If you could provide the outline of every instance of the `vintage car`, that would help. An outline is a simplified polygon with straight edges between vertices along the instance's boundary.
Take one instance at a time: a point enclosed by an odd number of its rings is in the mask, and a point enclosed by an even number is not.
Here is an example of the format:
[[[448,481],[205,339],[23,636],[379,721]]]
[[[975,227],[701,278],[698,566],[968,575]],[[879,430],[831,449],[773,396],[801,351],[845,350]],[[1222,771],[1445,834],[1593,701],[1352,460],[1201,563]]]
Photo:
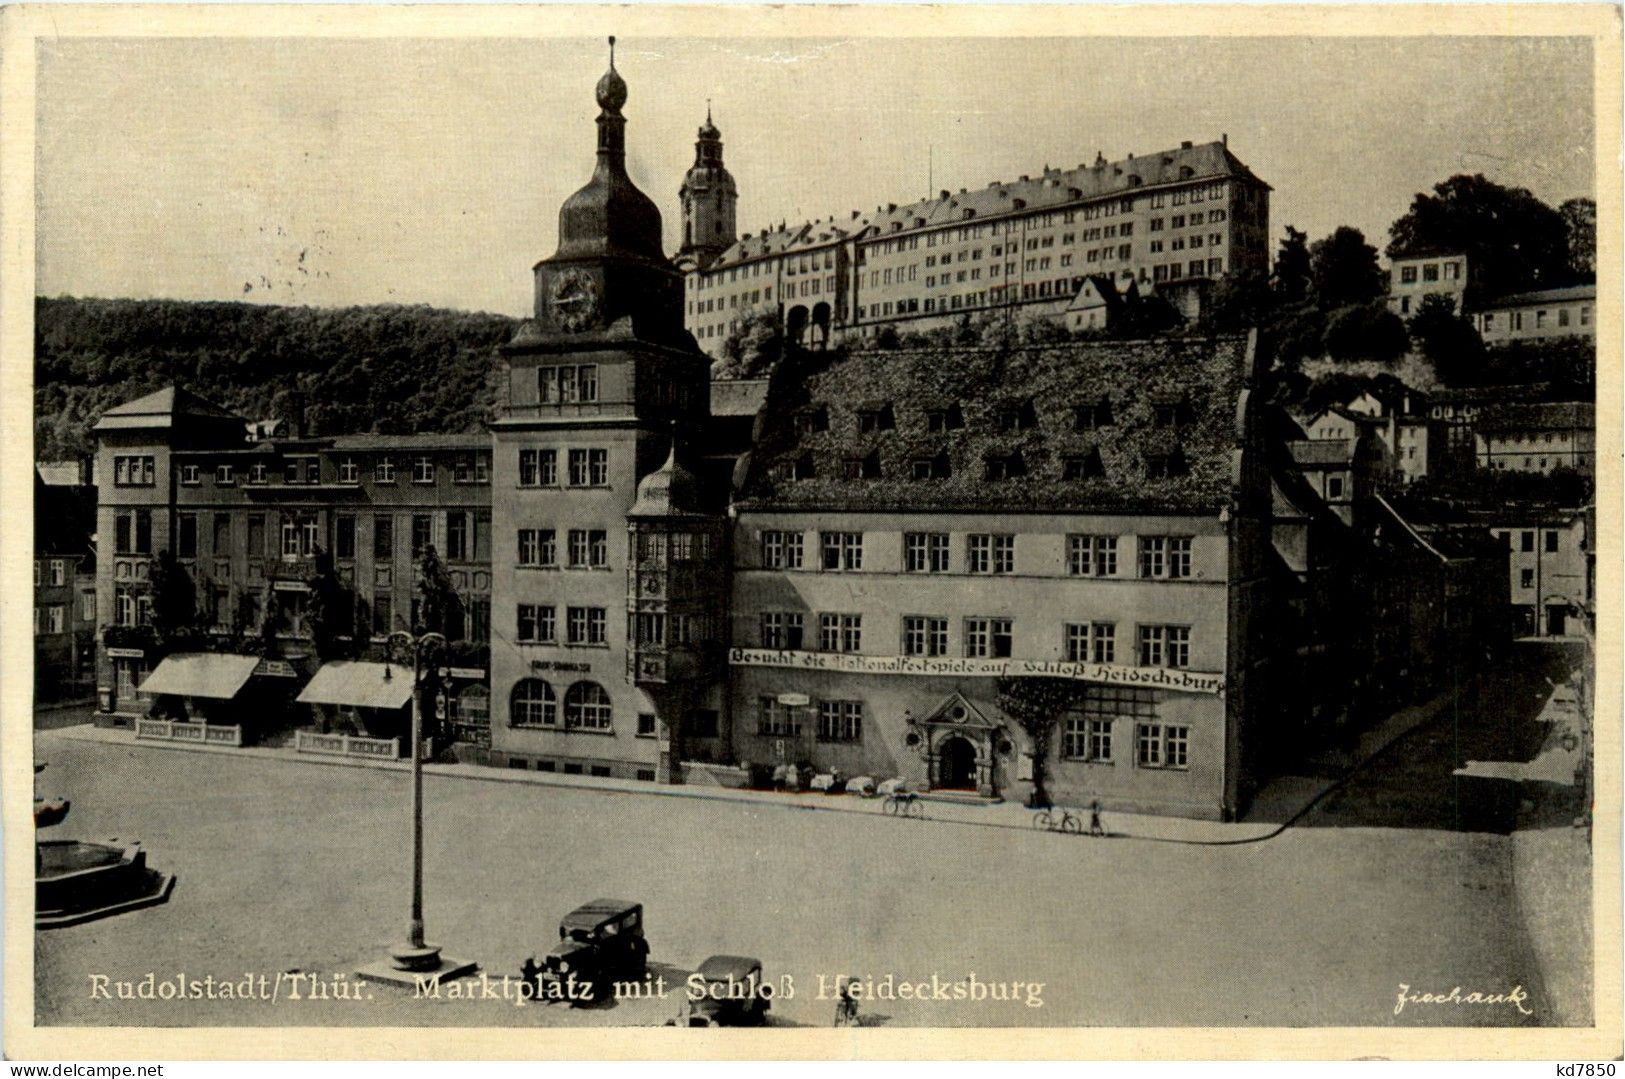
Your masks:
[[[522,964],[521,975],[531,986],[533,999],[544,1002],[593,1003],[611,994],[615,982],[639,981],[646,976],[649,947],[644,937],[642,904],[610,899],[598,899],[580,906],[563,918],[559,927],[559,940],[539,964],[533,956]]]
[[[764,1024],[774,986],[764,984],[761,961],[754,958],[730,955],[714,955],[704,961],[686,983],[686,1005],[678,1017],[667,1022],[668,1026],[704,1027],[711,1026],[754,1026]]]

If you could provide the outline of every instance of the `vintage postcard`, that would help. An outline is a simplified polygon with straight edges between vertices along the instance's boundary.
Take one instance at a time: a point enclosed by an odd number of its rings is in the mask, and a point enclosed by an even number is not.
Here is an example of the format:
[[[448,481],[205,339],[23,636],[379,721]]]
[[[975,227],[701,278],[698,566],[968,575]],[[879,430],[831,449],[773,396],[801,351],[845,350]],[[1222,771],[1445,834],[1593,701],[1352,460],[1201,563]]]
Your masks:
[[[6,1052],[9,1058],[684,1057],[1619,1057],[1620,24],[1617,7],[809,7],[20,7],[3,10],[5,581],[15,598],[32,568],[32,656],[19,598],[5,604]]]

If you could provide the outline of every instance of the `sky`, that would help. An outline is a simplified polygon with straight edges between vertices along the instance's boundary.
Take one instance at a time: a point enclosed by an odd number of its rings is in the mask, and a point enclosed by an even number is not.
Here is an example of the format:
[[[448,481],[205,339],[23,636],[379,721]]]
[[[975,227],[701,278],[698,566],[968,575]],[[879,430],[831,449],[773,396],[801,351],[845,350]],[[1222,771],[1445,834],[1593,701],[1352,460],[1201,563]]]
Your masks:
[[[1457,172],[1481,172],[1498,183],[1526,187],[1551,204],[1595,193],[1590,42],[1582,38],[934,38],[622,38],[616,64],[628,84],[628,172],[662,210],[667,250],[675,251],[679,188],[709,99],[738,188],[740,231],[828,216],[1078,164],[1228,137],[1231,151],[1272,187],[1271,236],[1290,224],[1317,238],[1346,223],[1380,247],[1414,195]],[[603,39],[68,39],[40,44],[36,148],[37,294],[309,304],[422,303],[520,316],[531,311],[531,266],[554,251],[558,205],[591,176],[595,140],[593,86],[608,62]]]

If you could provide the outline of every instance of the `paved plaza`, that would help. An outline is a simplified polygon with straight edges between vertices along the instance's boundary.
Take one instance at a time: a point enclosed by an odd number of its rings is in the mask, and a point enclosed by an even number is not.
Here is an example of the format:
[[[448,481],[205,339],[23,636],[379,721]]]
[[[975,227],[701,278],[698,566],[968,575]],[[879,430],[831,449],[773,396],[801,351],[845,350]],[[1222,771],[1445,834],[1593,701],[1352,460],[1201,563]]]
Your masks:
[[[423,999],[371,984],[348,999],[311,1000],[307,974],[326,984],[378,955],[403,932],[407,905],[406,774],[88,741],[49,731],[38,734],[43,790],[74,800],[63,837],[140,839],[153,865],[179,878],[169,904],[38,936],[37,1009],[41,1024],[243,1025],[655,1025],[677,1013],[683,977],[713,952],[758,955],[770,978],[793,977],[796,996],[775,1003],[773,1023],[828,1025],[835,1004],[819,997],[819,976],[852,975],[1023,986],[1011,1000],[888,1000],[863,1003],[865,1018],[889,1025],[1489,1025],[1555,1022],[1531,947],[1519,925],[1511,835],[1455,829],[1426,817],[1418,827],[1365,827],[1351,808],[1362,789],[1382,794],[1381,768],[1275,837],[1227,847],[1128,837],[1098,840],[941,820],[905,821],[874,813],[814,813],[788,806],[428,776],[426,783],[426,907],[429,936],[498,980],[550,946],[561,914],[599,895],[644,902],[654,972],[665,975],[673,995],[579,1010],[486,999]],[[282,977],[277,1000],[105,1000],[94,987],[145,979]],[[1400,984],[1421,992],[1525,990],[1530,1016],[1510,1006],[1394,1008]],[[1421,754],[1406,754],[1390,766],[1414,778]],[[1449,754],[1435,767],[1448,790]]]

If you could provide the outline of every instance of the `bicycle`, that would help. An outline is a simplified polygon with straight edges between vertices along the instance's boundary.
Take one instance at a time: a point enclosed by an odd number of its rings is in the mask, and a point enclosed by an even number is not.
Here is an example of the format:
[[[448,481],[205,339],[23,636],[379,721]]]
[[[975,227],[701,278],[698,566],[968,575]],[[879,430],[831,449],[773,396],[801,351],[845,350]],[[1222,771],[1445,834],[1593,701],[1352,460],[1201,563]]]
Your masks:
[[[1038,830],[1059,831],[1068,834],[1077,835],[1082,833],[1083,823],[1082,818],[1065,809],[1059,810],[1059,815],[1052,809],[1042,809],[1033,815],[1033,827]]]
[[[912,792],[893,792],[886,795],[883,804],[883,811],[889,815],[917,819],[924,819],[923,805],[918,795]]]

